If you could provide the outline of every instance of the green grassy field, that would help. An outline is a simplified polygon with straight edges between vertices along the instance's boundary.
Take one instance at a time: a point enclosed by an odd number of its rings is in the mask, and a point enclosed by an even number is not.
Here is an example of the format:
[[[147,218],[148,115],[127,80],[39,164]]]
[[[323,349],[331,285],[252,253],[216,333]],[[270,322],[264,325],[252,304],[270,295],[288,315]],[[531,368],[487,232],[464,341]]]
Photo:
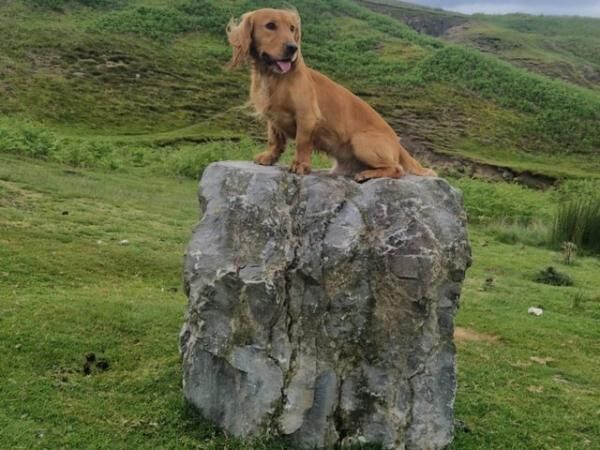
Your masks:
[[[0,448],[118,448],[285,449],[284,443],[265,441],[242,442],[229,438],[205,422],[182,400],[178,337],[186,303],[181,287],[182,253],[198,216],[195,180],[210,161],[251,158],[264,142],[264,129],[242,106],[247,97],[248,74],[222,70],[230,54],[222,31],[229,17],[259,6],[281,6],[276,1],[142,0],[16,0],[0,4],[0,349]],[[304,18],[304,54],[309,63],[350,87],[377,108],[400,134],[411,137],[433,151],[560,178],[561,184],[546,191],[468,178],[449,178],[464,193],[474,254],[457,317],[459,382],[455,414],[467,427],[459,427],[453,449],[594,449],[600,441],[600,377],[596,368],[600,355],[600,259],[580,249],[572,265],[565,264],[562,253],[548,238],[557,205],[565,200],[596,197],[600,191],[600,98],[596,87],[549,79],[553,73],[534,73],[482,52],[466,41],[451,43],[418,33],[394,19],[367,10],[357,2],[300,0],[294,2]],[[548,34],[547,26],[558,26],[557,39],[570,35],[578,23],[487,17],[474,18],[496,28],[527,34],[536,47]],[[564,47],[564,56],[585,64],[593,62],[595,32],[583,28],[576,49]],[[533,282],[536,273],[550,265],[572,277],[573,287],[554,287]],[[84,374],[85,354],[92,352],[110,363],[107,371],[93,366],[89,375]],[[530,305],[545,308],[542,318],[526,314]],[[322,167],[329,163],[317,154],[313,164]]]
[[[195,182],[134,173],[116,174],[71,168],[3,155],[0,159],[0,340],[3,350],[0,372],[0,448],[204,448],[277,449],[285,446],[271,442],[239,442],[226,437],[204,422],[182,401],[178,335],[185,308],[180,272],[183,249],[198,215]],[[488,184],[480,181],[456,180],[470,198],[466,204],[476,223],[470,228],[475,261],[466,281],[457,323],[467,334],[458,339],[459,388],[455,413],[470,431],[459,431],[453,449],[504,448],[592,449],[600,437],[598,399],[600,380],[595,362],[600,357],[599,336],[600,304],[599,259],[579,256],[572,266],[564,266],[560,253],[541,247],[506,243],[487,226],[500,205],[521,199],[507,214],[526,222],[550,214],[553,194],[530,191],[517,186]],[[551,287],[532,282],[533,274],[551,264],[575,278],[574,287]],[[108,371],[95,370],[84,376],[83,365],[88,351],[110,361]],[[477,193],[497,202],[488,209],[478,208]],[[545,314],[538,318],[526,314],[529,306],[543,306]]]

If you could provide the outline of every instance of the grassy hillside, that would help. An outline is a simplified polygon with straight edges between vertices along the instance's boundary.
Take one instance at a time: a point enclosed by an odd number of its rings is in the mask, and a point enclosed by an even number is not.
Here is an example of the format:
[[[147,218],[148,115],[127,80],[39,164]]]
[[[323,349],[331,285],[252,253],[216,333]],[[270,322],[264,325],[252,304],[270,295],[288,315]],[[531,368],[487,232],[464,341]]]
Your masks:
[[[0,105],[0,152],[25,154],[82,166],[100,166],[115,170],[140,165],[162,173],[191,173],[216,156],[214,142],[241,141],[242,145],[226,145],[217,155],[250,155],[264,136],[263,127],[241,108],[247,97],[247,73],[223,71],[229,53],[222,28],[230,17],[260,6],[277,6],[282,2],[250,0],[238,1],[178,0],[167,3],[144,0],[21,0],[0,6],[0,60],[0,91],[4,100]],[[600,168],[600,94],[523,71],[477,51],[431,38],[348,0],[329,1],[301,0],[295,2],[304,19],[304,51],[308,63],[358,92],[388,119],[399,133],[436,152],[462,154],[470,159],[558,176],[584,177]]]
[[[285,449],[284,443],[232,440],[201,420],[182,400],[177,342],[185,307],[180,276],[182,251],[198,215],[195,178],[211,160],[251,157],[263,143],[264,130],[241,105],[247,100],[248,74],[222,70],[230,54],[222,31],[229,17],[260,6],[280,6],[281,2],[217,0],[16,0],[0,3],[0,341],[0,448],[118,448]],[[350,0],[297,0],[304,23],[304,51],[308,63],[352,88],[377,108],[401,134],[427,149],[474,160],[563,177],[561,185],[539,192],[513,184],[449,177],[464,193],[475,260],[465,284],[457,321],[459,385],[455,411],[461,422],[453,449],[592,449],[600,439],[598,424],[600,309],[599,260],[580,249],[571,265],[548,239],[557,204],[568,199],[594,198],[600,190],[600,99],[595,91],[533,74],[477,50],[418,33],[392,18],[379,15]],[[532,281],[537,273],[549,265],[572,276],[573,287],[546,286]],[[86,353],[107,359],[110,367],[83,372]],[[527,315],[529,306],[542,306],[546,312],[539,318]],[[594,49],[581,41],[580,59]],[[426,18],[425,10],[415,8],[412,18]],[[322,157],[314,158],[317,165],[328,164]]]
[[[600,19],[584,18],[571,18],[539,17],[517,14],[504,16],[492,16],[476,15],[470,25],[449,32],[448,40],[458,43],[463,43],[495,55],[516,65],[553,78],[563,80],[595,90],[600,90]]]
[[[421,32],[440,37],[446,41],[461,44],[496,56],[517,66],[548,77],[565,81],[598,91],[600,87],[600,19],[593,18],[536,16],[521,14],[497,15],[477,15],[469,16],[456,13],[423,7],[393,0],[359,0],[360,4],[393,17]]]

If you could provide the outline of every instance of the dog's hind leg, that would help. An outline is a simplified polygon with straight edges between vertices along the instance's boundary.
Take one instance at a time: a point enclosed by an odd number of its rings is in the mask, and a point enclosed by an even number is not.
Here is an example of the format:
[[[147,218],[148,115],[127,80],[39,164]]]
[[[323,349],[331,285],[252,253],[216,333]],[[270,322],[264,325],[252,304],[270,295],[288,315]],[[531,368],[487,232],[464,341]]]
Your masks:
[[[286,135],[281,131],[275,128],[271,122],[268,122],[268,146],[267,150],[257,155],[254,160],[257,163],[261,165],[273,165],[278,161],[281,155],[286,150],[287,139]]]
[[[378,132],[365,132],[356,134],[352,137],[351,142],[353,153],[356,159],[369,168],[355,174],[354,179],[358,182],[362,182],[374,178],[388,177],[393,178],[399,178],[404,174],[404,170],[398,161],[398,157],[397,142],[385,134]]]

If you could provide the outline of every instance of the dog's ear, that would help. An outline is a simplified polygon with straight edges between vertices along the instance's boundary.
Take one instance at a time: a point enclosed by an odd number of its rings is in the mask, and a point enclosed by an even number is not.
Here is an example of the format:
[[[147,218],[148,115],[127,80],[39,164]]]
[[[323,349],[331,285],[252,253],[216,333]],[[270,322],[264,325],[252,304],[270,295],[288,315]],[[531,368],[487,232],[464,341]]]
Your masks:
[[[294,9],[293,11],[295,18],[297,22],[294,33],[294,36],[297,43],[300,43],[301,39],[301,19],[299,14],[297,10]]]
[[[298,11],[294,6],[290,4],[286,4],[285,9],[288,12],[293,16],[294,20],[295,29],[294,34],[295,41],[300,44],[301,36],[301,19],[300,15]]]
[[[242,15],[239,22],[234,19],[231,19],[226,28],[228,40],[233,50],[232,58],[228,65],[228,69],[233,69],[241,65],[249,57],[252,40],[253,22],[253,12]]]

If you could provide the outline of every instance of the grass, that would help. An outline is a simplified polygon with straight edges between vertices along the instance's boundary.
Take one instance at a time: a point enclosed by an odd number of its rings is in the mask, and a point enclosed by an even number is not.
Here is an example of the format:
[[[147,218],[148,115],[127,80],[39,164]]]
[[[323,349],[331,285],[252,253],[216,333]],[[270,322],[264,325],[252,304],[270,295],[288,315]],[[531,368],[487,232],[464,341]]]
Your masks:
[[[189,448],[219,448],[224,443],[241,448],[256,448],[253,443],[243,444],[226,438],[204,423],[183,403],[177,341],[186,301],[180,289],[180,264],[184,246],[199,213],[195,198],[196,183],[188,180],[177,181],[167,178],[138,176],[67,170],[60,166],[0,156],[0,293],[0,342],[7,351],[0,363],[0,377],[5,380],[0,388],[0,448]],[[107,357],[110,367],[108,371],[85,377],[81,372],[87,351]],[[128,239],[129,245],[118,244]]]
[[[470,16],[442,10],[423,7],[392,0],[369,0],[360,2],[373,10],[382,12],[431,34],[440,35],[446,41],[473,48],[479,51],[493,55],[514,65],[553,79],[562,80],[594,90],[600,90],[600,37],[599,28],[600,20],[596,18],[537,16],[523,14],[489,15],[478,14]]]
[[[158,155],[214,140],[265,139],[264,127],[240,108],[247,98],[248,74],[244,72],[228,72],[223,69],[230,55],[223,30],[228,18],[261,6],[280,6],[281,2],[252,0],[220,2],[205,0],[178,0],[167,5],[148,0],[81,1],[21,0],[0,7],[0,87],[3,97],[0,127],[15,133],[24,128],[39,130],[61,144],[58,158],[48,158],[76,165],[121,168],[139,164],[139,159],[154,161]],[[350,0],[331,1],[299,0],[294,3],[304,17],[303,51],[309,64],[355,90],[377,108],[399,133],[426,143],[437,151],[455,153],[471,159],[562,177],[581,176],[600,166],[598,121],[600,117],[600,98],[596,92],[536,76],[470,49],[454,46],[414,31],[391,18],[373,12]]]
[[[243,442],[227,437],[202,420],[182,401],[178,335],[185,308],[180,279],[182,252],[198,215],[195,178],[212,160],[249,159],[265,142],[264,128],[242,106],[247,97],[248,74],[222,70],[230,55],[222,29],[230,17],[260,6],[281,6],[278,1],[145,0],[17,0],[0,6],[0,277],[0,425],[0,448],[121,448],[284,449],[284,444],[262,440]],[[303,52],[309,64],[342,82],[370,102],[397,131],[441,153],[561,178],[560,187],[535,192],[517,185],[459,178],[450,181],[463,190],[471,227],[475,263],[466,280],[457,324],[486,339],[458,341],[459,383],[456,410],[471,432],[459,431],[453,449],[508,448],[592,448],[600,439],[597,399],[600,380],[594,363],[600,355],[599,260],[580,251],[569,266],[548,240],[557,204],[598,195],[600,166],[600,98],[594,86],[580,87],[534,75],[476,51],[419,34],[391,18],[376,14],[349,0],[297,0],[304,24]],[[519,17],[485,17],[475,19],[529,45],[524,51],[577,64],[594,64],[596,54],[584,38],[597,39],[593,21],[549,21]],[[575,286],[561,288],[536,284],[533,276],[550,265],[572,277]],[[84,355],[90,351],[109,360],[110,369],[83,376]],[[542,318],[527,315],[529,306],[542,306]],[[317,153],[312,164],[324,168],[329,162]],[[497,52],[500,57],[514,63],[512,54]]]
[[[600,253],[600,198],[585,198],[585,197],[566,202],[560,205],[555,214],[551,237],[551,242],[557,247],[566,242],[570,242],[574,244],[578,247],[596,253]]]
[[[493,36],[508,44],[493,52],[513,63],[552,77],[569,81],[596,90],[600,88],[597,77],[593,74],[600,70],[600,53],[597,48],[600,41],[599,27],[600,20],[591,18],[573,17],[538,17],[519,14],[512,14],[503,16],[475,16],[476,24],[467,32],[465,37],[475,43],[485,41],[486,37]]]
[[[509,218],[491,221],[486,227],[486,232],[500,242],[507,244],[522,244],[532,246],[544,247],[548,245],[550,238],[550,227],[543,221],[537,219],[528,223],[520,223],[513,218]]]
[[[544,221],[550,219],[553,209],[552,191],[537,192],[515,184],[505,183],[492,183],[466,178],[453,179],[453,184],[462,190],[465,204],[469,217],[470,223],[476,223],[487,224],[499,222],[528,225],[538,220]]]
[[[456,405],[458,418],[466,422],[472,432],[459,434],[453,448],[460,449],[480,448],[517,449],[546,448],[593,448],[600,432],[597,422],[598,412],[591,399],[598,394],[599,380],[592,363],[600,349],[592,342],[597,339],[599,314],[597,302],[587,304],[583,310],[573,310],[570,299],[581,289],[584,296],[595,295],[597,281],[593,271],[600,267],[597,259],[584,258],[579,266],[567,268],[561,265],[560,255],[545,249],[504,244],[489,239],[486,233],[472,226],[471,233],[475,262],[468,275],[464,288],[461,308],[457,320],[457,324],[497,338],[493,342],[458,342],[459,388]],[[570,274],[575,282],[575,287],[554,287],[537,284],[530,280],[536,272],[551,263]],[[542,306],[545,312],[540,318],[528,315],[526,310],[532,306]],[[495,277],[494,288],[483,289],[486,278]],[[532,358],[551,359],[543,365]]]
[[[147,175],[142,168],[124,174],[84,169],[66,169],[64,165],[0,155],[0,345],[6,350],[0,364],[0,448],[123,448],[284,449],[280,442],[241,442],[227,437],[202,421],[182,400],[180,364],[177,343],[186,303],[180,288],[181,254],[198,215],[195,181]],[[459,432],[453,448],[591,448],[600,436],[595,400],[600,382],[594,362],[600,355],[598,350],[600,303],[594,297],[600,287],[596,275],[600,267],[600,260],[579,255],[576,264],[564,266],[560,253],[544,248],[505,244],[492,237],[483,223],[470,228],[475,260],[466,280],[457,325],[496,337],[491,341],[458,341],[459,387],[456,406],[457,418],[464,421],[471,432]],[[550,264],[570,274],[576,286],[557,288],[533,283],[533,274]],[[82,370],[87,351],[108,359],[110,370],[84,376]],[[550,207],[551,194],[501,187],[501,194],[537,197],[541,212]],[[465,192],[469,206],[478,186],[489,196],[487,183],[473,181]],[[543,306],[545,313],[541,318],[526,315],[529,306]],[[495,280],[491,288],[481,289],[491,275]],[[550,358],[544,366],[529,358]],[[576,295],[580,299],[577,308],[571,306]]]
[[[600,119],[600,97],[593,93],[558,82],[546,80],[523,71],[518,71],[508,65],[491,58],[485,57],[477,52],[460,47],[447,47],[424,60],[417,69],[416,76],[426,81],[445,81],[460,85],[470,91],[478,93],[497,102],[502,106],[514,109],[520,112],[535,115],[531,119],[523,122],[519,134],[527,134],[539,136],[539,142],[530,144],[546,148],[550,142],[563,142],[562,152],[586,153],[595,152],[600,146],[600,135],[596,134],[597,124]]]

